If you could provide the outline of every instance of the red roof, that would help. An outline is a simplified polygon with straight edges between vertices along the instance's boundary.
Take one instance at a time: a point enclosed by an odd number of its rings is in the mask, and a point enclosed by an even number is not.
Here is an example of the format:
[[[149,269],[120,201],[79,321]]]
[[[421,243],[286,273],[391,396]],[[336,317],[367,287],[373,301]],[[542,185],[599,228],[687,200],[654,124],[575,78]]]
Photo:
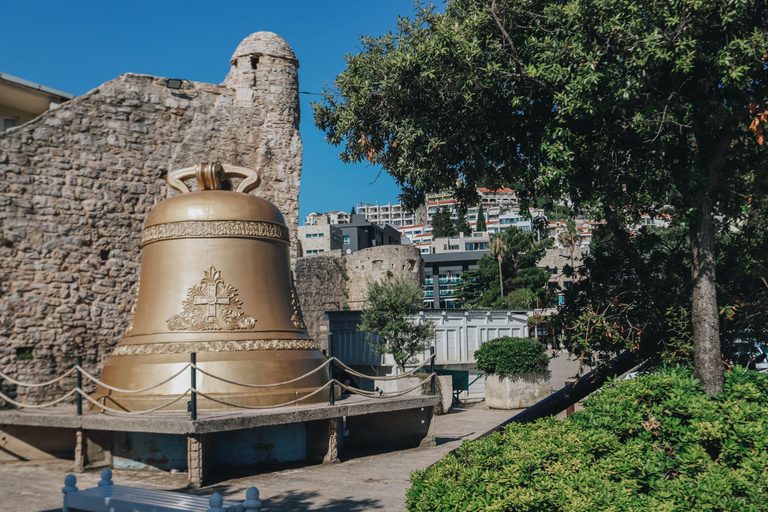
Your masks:
[[[488,193],[507,192],[507,193],[511,192],[515,191],[509,188],[503,188],[495,190],[491,190],[486,188],[479,188],[477,189],[479,192]]]

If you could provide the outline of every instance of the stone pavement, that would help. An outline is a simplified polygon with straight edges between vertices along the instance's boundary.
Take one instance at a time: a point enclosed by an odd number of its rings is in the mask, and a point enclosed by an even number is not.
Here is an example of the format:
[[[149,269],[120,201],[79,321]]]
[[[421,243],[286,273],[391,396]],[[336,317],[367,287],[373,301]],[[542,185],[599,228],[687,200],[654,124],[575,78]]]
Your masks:
[[[316,511],[333,512],[384,511],[405,512],[405,493],[409,485],[409,476],[412,471],[424,468],[437,461],[447,452],[459,446],[463,440],[476,438],[519,412],[489,409],[482,402],[455,406],[448,414],[435,417],[436,447],[419,448],[366,456],[348,456],[340,464],[307,466],[287,465],[266,468],[259,474],[246,476],[230,473],[213,474],[209,485],[197,490],[186,490],[187,476],[158,472],[115,470],[113,480],[116,484],[191,493],[206,496],[218,491],[226,499],[243,500],[248,487],[255,486],[261,491],[262,512],[285,511],[293,512]],[[0,463],[0,512],[50,512],[60,510],[62,501],[61,489],[65,475],[72,471],[72,461],[57,461],[48,462],[14,462]],[[552,362],[553,381],[556,389],[562,385],[562,381],[572,376],[577,366],[564,355]],[[77,475],[79,489],[95,487],[99,479],[99,471]]]

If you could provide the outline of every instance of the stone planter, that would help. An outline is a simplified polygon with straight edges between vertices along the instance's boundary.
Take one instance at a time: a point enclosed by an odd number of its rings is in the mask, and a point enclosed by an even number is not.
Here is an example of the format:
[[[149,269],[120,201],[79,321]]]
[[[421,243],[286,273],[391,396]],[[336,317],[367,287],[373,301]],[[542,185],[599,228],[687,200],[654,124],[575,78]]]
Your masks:
[[[496,409],[519,409],[529,407],[551,394],[553,390],[550,373],[526,373],[501,376],[493,374],[486,375],[485,386],[485,400],[488,407]]]

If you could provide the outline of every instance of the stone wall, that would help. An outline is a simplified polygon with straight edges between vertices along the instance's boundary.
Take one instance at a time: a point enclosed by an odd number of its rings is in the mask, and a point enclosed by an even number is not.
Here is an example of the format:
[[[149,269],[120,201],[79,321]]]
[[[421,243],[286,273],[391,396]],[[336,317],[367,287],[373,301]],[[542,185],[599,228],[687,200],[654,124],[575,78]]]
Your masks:
[[[304,319],[310,334],[323,348],[327,348],[327,328],[324,311],[349,309],[354,310],[362,309],[369,282],[376,281],[389,277],[404,277],[412,280],[421,286],[424,280],[424,266],[418,248],[411,246],[380,246],[366,249],[346,255],[341,250],[296,259],[294,279]]]
[[[577,274],[567,278],[563,271],[566,265],[571,266],[571,252],[566,248],[562,248],[552,247],[547,250],[545,255],[537,266],[541,268],[548,268],[554,271],[549,280],[552,283],[556,283],[561,290],[565,289],[565,282],[572,282],[578,278]],[[577,270],[583,263],[583,259],[589,252],[588,247],[576,247],[573,254],[573,265]]]
[[[386,277],[409,278],[421,286],[424,281],[424,265],[418,248],[411,246],[388,245],[370,248],[352,253],[347,258],[347,270],[349,277],[349,302],[350,309],[362,309],[367,293],[368,283],[372,281],[380,281]]]
[[[275,203],[285,215],[295,248],[302,146],[299,130],[298,61],[288,45],[274,33],[260,32],[245,38],[231,59],[231,70],[222,85],[183,81],[180,89],[169,89],[165,78],[132,74],[123,75],[21,126],[0,135],[0,370],[22,381],[43,381],[70,368],[76,355],[84,356],[87,368],[98,372],[102,362],[121,338],[128,323],[140,263],[139,242],[143,222],[152,206],[166,197],[165,177],[168,171],[204,162],[219,161],[257,169],[263,181],[255,193]],[[55,396],[56,390],[11,389],[4,383],[1,389],[30,402]]]

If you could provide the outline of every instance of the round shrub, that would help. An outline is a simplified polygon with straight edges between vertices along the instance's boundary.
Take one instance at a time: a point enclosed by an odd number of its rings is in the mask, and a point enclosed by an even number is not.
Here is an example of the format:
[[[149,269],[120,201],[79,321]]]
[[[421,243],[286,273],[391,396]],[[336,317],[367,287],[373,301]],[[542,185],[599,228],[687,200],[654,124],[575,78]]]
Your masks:
[[[706,395],[689,368],[677,368],[608,385],[588,398],[583,409],[565,420],[544,419],[530,425],[511,424],[502,431],[472,442],[465,442],[455,453],[447,455],[433,467],[412,473],[407,497],[408,511],[558,511],[562,512],[625,511],[736,511],[755,512],[768,510],[768,375],[739,368],[726,372],[725,391],[715,396]]]
[[[475,352],[475,356],[477,369],[487,374],[505,375],[527,373],[548,373],[548,365],[549,359],[545,353],[545,347],[537,340],[530,338],[500,337],[483,343]]]

